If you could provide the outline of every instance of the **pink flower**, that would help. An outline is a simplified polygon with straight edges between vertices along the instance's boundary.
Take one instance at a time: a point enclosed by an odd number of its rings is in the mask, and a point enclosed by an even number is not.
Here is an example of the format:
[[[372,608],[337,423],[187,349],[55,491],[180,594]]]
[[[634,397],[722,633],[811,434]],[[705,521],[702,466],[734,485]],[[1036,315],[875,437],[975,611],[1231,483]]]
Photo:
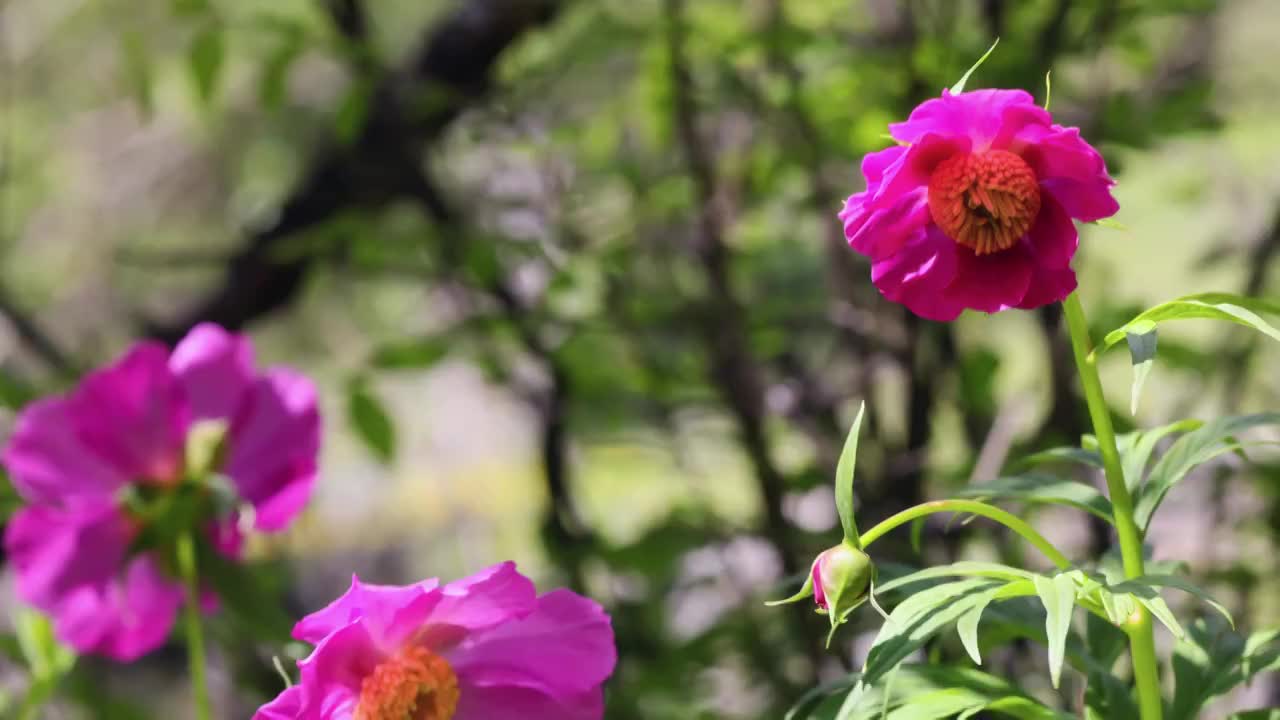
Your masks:
[[[253,526],[264,531],[282,529],[305,503],[314,481],[320,429],[314,390],[309,380],[285,368],[255,372],[250,341],[211,324],[195,327],[171,354],[161,344],[140,342],[115,364],[89,374],[73,392],[34,403],[22,411],[2,456],[13,484],[28,505],[14,515],[5,534],[5,547],[16,569],[18,594],[28,603],[53,615],[58,636],[79,651],[130,661],[164,643],[182,600],[181,586],[168,572],[147,508],[165,508],[164,501],[182,498],[198,504],[209,545],[234,558],[241,535],[232,513],[217,513],[203,478],[188,477],[188,440],[200,421],[218,421],[225,427],[220,451],[212,455],[214,470],[226,476],[239,500],[253,506]]]
[[[1070,265],[1079,240],[1072,218],[1087,222],[1109,217],[1118,211],[1102,156],[1080,137],[1079,130],[1053,124],[1049,113],[1035,104],[1030,94],[1019,90],[982,90],[942,96],[920,104],[905,122],[890,125],[890,132],[900,145],[867,155],[861,166],[868,188],[850,197],[840,215],[850,246],[871,259],[873,282],[886,298],[904,305],[921,317],[949,322],[967,308],[990,313],[1014,307],[1033,308],[1064,299],[1077,285]]]
[[[565,589],[537,596],[534,586],[509,561],[443,587],[434,579],[403,587],[362,584],[356,577],[346,595],[296,624],[293,637],[317,645],[311,655],[300,663],[302,681],[259,710],[253,720],[366,720],[411,717],[424,720],[599,720],[604,712],[602,684],[611,674],[617,661],[610,619],[596,603]]]

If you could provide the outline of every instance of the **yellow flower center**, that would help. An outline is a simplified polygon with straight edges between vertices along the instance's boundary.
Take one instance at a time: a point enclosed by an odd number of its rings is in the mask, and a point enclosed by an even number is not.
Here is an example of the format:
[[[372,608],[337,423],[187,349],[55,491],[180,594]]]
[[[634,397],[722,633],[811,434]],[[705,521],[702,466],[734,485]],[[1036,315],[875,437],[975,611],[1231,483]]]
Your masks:
[[[1029,231],[1037,216],[1041,205],[1040,189],[1034,172],[1021,157],[1005,150],[994,150],[983,153],[953,156],[940,164],[931,175],[928,190],[929,209],[934,222],[955,242],[972,250],[978,256],[1009,249]]]
[[[444,659],[423,647],[412,646],[379,665],[362,681],[360,697],[355,712],[355,720],[449,720],[455,713],[459,697],[459,690],[456,675]]]

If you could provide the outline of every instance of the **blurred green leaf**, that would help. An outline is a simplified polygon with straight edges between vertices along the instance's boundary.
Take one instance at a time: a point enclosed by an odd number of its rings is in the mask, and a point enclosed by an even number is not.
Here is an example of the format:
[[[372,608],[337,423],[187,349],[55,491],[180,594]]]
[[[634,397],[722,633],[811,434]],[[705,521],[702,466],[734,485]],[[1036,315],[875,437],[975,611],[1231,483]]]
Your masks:
[[[370,362],[374,368],[386,370],[421,369],[430,368],[446,357],[453,343],[449,338],[434,336],[387,343],[375,349]]]
[[[225,59],[225,33],[221,25],[211,22],[198,32],[191,42],[188,51],[188,64],[199,99],[206,104],[212,100],[219,82]]]
[[[356,376],[349,381],[347,387],[347,414],[350,425],[379,460],[386,463],[394,457],[396,444],[395,431],[392,420],[380,401],[372,392],[366,379],[361,376]]]

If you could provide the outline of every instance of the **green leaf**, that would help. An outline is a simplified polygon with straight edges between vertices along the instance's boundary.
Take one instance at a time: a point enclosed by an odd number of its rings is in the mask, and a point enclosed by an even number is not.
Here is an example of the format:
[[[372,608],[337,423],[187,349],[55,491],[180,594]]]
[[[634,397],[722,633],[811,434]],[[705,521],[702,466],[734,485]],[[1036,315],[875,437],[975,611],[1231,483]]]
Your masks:
[[[347,389],[347,411],[350,424],[373,453],[384,463],[388,462],[393,458],[395,451],[395,437],[394,426],[389,415],[379,400],[371,391],[366,380],[362,377],[356,376],[349,381]]]
[[[1007,584],[997,580],[970,578],[931,587],[912,595],[896,606],[890,614],[890,620],[884,623],[868,653],[863,671],[863,682],[874,684],[932,637],[977,605],[990,603],[987,592],[1001,588]]]
[[[200,31],[193,39],[188,50],[188,62],[198,96],[202,102],[207,103],[212,99],[219,80],[224,61],[225,51],[225,41],[223,29],[217,24],[210,24]]]
[[[1205,424],[1201,427],[1180,437],[1156,463],[1135,501],[1135,521],[1144,533],[1148,527],[1152,517],[1167,493],[1193,469],[1199,465],[1234,449],[1237,445],[1234,436],[1243,431],[1263,425],[1280,424],[1280,413],[1264,413],[1252,415],[1221,418]]]
[[[141,33],[134,31],[125,31],[121,36],[121,54],[123,58],[123,71],[138,104],[141,115],[145,118],[150,118],[154,110],[152,87],[153,83],[149,53],[146,42]]]
[[[1280,708],[1275,708],[1269,709],[1263,708],[1235,713],[1229,716],[1227,720],[1280,720]]]
[[[1103,350],[1110,348],[1132,333],[1143,333],[1151,331],[1161,322],[1182,319],[1217,319],[1251,327],[1276,340],[1280,340],[1280,331],[1265,321],[1258,313],[1280,314],[1280,302],[1252,298],[1226,293],[1204,293],[1184,297],[1158,305],[1141,313],[1123,326],[1107,334],[1104,339]]]
[[[1280,666],[1280,629],[1256,633],[1247,640],[1219,621],[1211,619],[1196,620],[1189,626],[1187,634],[1175,645],[1172,660],[1175,683],[1174,695],[1167,720],[1193,720],[1201,716],[1201,710],[1207,702],[1247,682],[1260,673],[1273,670]]]
[[[957,620],[957,632],[966,651],[971,657],[975,664],[981,665],[981,658],[979,640],[977,634],[978,626],[982,615],[995,595],[995,591],[990,591],[987,596],[987,602],[980,602],[976,604]]]
[[[1205,591],[1184,578],[1172,575],[1156,575],[1152,574],[1125,581],[1111,587],[1113,592],[1133,592],[1133,586],[1140,586],[1152,588],[1170,587],[1194,595],[1217,611],[1234,628],[1234,620],[1227,608],[1215,600]]]
[[[447,355],[451,347],[451,343],[448,339],[437,337],[425,337],[383,345],[375,350],[371,359],[371,366],[380,369],[425,369],[433,366]]]
[[[1046,93],[1043,107],[1047,111],[1049,110],[1051,98],[1051,71],[1046,71],[1045,78],[1045,85]]]
[[[1122,466],[1126,484],[1131,493],[1135,493],[1141,485],[1151,456],[1159,442],[1170,434],[1180,434],[1195,430],[1203,426],[1202,420],[1187,419],[1149,430],[1125,435],[1117,438],[1122,458]]]
[[[855,520],[854,505],[854,478],[860,428],[864,417],[865,401],[859,405],[857,414],[845,442],[837,467],[835,482],[835,499],[845,539],[857,548],[862,548]]]
[[[1094,487],[1074,480],[1059,478],[1049,474],[1030,474],[1002,477],[989,482],[964,488],[958,493],[959,497],[1002,500],[1029,503],[1045,503],[1071,506],[1090,513],[1109,523],[1113,523],[1112,507],[1108,499]]]
[[[1154,325],[1148,332],[1128,332],[1126,337],[1130,350],[1133,369],[1133,379],[1131,393],[1131,414],[1136,414],[1138,406],[1142,388],[1152,367],[1157,347],[1157,334]]]
[[[1071,622],[1076,596],[1076,584],[1070,575],[1063,573],[1050,578],[1037,575],[1033,580],[1036,592],[1044,606],[1046,611],[1046,634],[1048,645],[1048,660],[1053,687],[1058,689],[1065,653],[1067,636],[1071,628]]]
[[[958,561],[947,565],[929,567],[891,580],[879,585],[876,589],[881,593],[892,591],[904,586],[938,578],[961,577],[983,578],[1010,581],[1033,579],[1037,574],[1022,569],[997,563],[974,561]]]
[[[336,137],[343,143],[352,143],[358,137],[364,126],[368,113],[373,94],[373,87],[371,83],[363,80],[357,80],[352,82],[340,101],[334,117],[334,129]]]
[[[1057,447],[1031,454],[1014,464],[1014,468],[1029,468],[1045,464],[1067,462],[1072,462],[1102,469],[1103,465],[1100,454],[1094,450],[1088,450],[1078,447]]]
[[[824,688],[826,696],[810,694],[786,715],[786,720],[938,720],[952,717],[971,718],[984,711],[1026,720],[1071,720],[1073,716],[1047,707],[1007,680],[972,668],[908,663],[901,666],[890,679],[873,687],[859,680],[856,672],[851,678]]]
[[[999,38],[996,39],[987,51],[968,69],[957,83],[950,88],[951,94],[958,94],[963,92],[968,81],[971,76],[987,59],[995,49],[999,42]]]
[[[1102,227],[1115,230],[1127,232],[1129,231],[1129,227],[1111,218],[1102,218],[1089,223]]]

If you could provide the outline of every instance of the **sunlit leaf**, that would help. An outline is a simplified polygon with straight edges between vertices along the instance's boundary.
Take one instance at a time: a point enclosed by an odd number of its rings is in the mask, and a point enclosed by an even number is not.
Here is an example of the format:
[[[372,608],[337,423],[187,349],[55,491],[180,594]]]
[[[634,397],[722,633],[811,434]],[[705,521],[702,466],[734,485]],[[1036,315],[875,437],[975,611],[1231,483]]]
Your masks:
[[[1048,657],[1051,680],[1054,688],[1058,688],[1065,654],[1067,634],[1070,630],[1076,595],[1076,584],[1068,574],[1060,574],[1050,578],[1039,576],[1034,577],[1035,590],[1046,610],[1046,634],[1048,645]]]
[[[1157,444],[1168,435],[1189,432],[1203,426],[1203,422],[1195,419],[1187,419],[1168,424],[1163,426],[1117,438],[1122,461],[1122,466],[1126,484],[1131,493],[1136,491],[1142,483],[1148,464]]]
[[[1113,523],[1111,502],[1094,487],[1074,480],[1041,474],[1022,475],[1002,477],[992,481],[963,488],[957,494],[962,497],[1002,500],[1038,504],[1042,503],[1068,505],[1090,513],[1108,522]]]
[[[1154,326],[1149,330],[1145,332],[1129,332],[1126,337],[1130,349],[1133,368],[1130,411],[1136,415],[1142,388],[1151,370],[1156,352],[1158,335]]]
[[[889,592],[905,586],[929,580],[954,577],[968,577],[994,579],[1010,581],[1031,579],[1037,576],[1033,572],[997,563],[973,561],[960,561],[945,565],[929,567],[891,580],[879,585],[878,590],[882,593]]]
[[[964,74],[957,83],[955,83],[950,89],[951,94],[958,94],[963,92],[971,76],[987,59],[995,49],[999,42],[999,38],[997,38],[990,47]]]
[[[1246,430],[1265,425],[1280,424],[1280,413],[1265,413],[1252,415],[1221,418],[1205,424],[1200,428],[1185,434],[1172,444],[1152,469],[1135,502],[1135,522],[1145,531],[1152,517],[1167,493],[1192,470],[1199,465],[1232,450],[1236,447],[1235,435]]]
[[[1133,586],[1142,586],[1152,588],[1170,587],[1194,595],[1217,611],[1234,627],[1234,620],[1227,608],[1215,600],[1205,591],[1184,578],[1172,575],[1145,575],[1114,585],[1111,589],[1115,592],[1133,592]]]
[[[1280,341],[1280,332],[1257,313],[1280,314],[1280,302],[1246,297],[1227,293],[1205,293],[1189,296],[1158,305],[1143,312],[1118,329],[1112,331],[1105,336],[1102,350],[1110,348],[1132,333],[1144,333],[1155,329],[1161,322],[1184,319],[1213,319],[1222,320],[1250,327]]]
[[[865,410],[865,403],[860,403],[858,412],[848,434],[838,462],[835,481],[835,499],[845,539],[856,547],[861,547],[855,518],[854,497],[854,480],[859,434]]]

